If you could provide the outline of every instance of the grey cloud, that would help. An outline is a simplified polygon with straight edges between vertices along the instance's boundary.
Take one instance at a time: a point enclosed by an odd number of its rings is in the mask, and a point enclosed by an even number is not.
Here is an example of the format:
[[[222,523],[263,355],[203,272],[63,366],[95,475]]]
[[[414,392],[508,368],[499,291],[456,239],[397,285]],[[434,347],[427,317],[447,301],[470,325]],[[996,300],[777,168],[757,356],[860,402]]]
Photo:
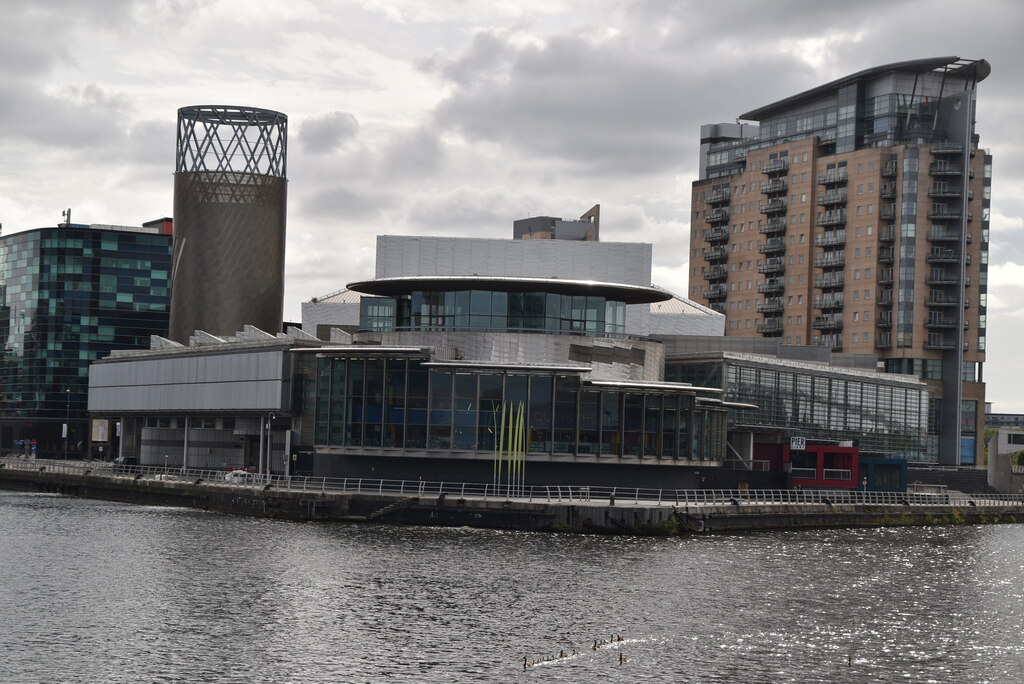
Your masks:
[[[393,139],[384,151],[380,171],[390,178],[403,178],[418,177],[433,173],[442,163],[444,151],[437,131],[429,127],[420,127],[399,135]]]
[[[38,144],[55,147],[67,147],[75,149],[116,145],[124,136],[124,121],[130,108],[129,101],[119,96],[111,96],[95,85],[65,88],[59,95],[50,95],[37,90],[35,85],[16,83],[0,83],[0,139],[5,137],[28,139]]]
[[[352,114],[344,112],[332,112],[319,117],[311,117],[304,120],[299,129],[299,142],[304,150],[313,154],[329,154],[336,151],[346,143],[357,135],[359,128],[358,122]]]
[[[350,222],[354,220],[366,220],[378,218],[384,209],[394,205],[396,199],[388,193],[372,190],[356,190],[329,184],[305,196],[299,202],[303,214],[313,217],[330,217],[342,223]]]

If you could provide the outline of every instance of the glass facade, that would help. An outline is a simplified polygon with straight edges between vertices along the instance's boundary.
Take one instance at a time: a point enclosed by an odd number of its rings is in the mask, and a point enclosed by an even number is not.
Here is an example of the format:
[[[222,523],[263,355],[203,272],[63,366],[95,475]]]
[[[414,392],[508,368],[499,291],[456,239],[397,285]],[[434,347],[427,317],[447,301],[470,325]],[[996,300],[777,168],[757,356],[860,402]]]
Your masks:
[[[528,453],[542,454],[590,454],[600,457],[642,457],[666,460],[687,459],[704,460],[720,458],[724,452],[725,411],[695,406],[693,394],[637,388],[612,389],[588,385],[575,374],[511,372],[498,369],[430,368],[422,359],[338,357],[319,358],[315,442],[325,447],[492,452],[507,426],[502,423],[503,408],[522,409]]]
[[[757,409],[734,410],[729,418],[731,424],[768,429],[783,429],[790,434],[825,440],[854,440],[863,452],[872,452],[912,460],[924,460],[928,422],[928,391],[926,387],[915,388],[866,378],[829,376],[787,368],[774,368],[730,361],[667,363],[666,375],[671,375],[674,380],[724,388],[726,401],[755,404]]]
[[[38,439],[40,451],[62,449],[61,424],[70,414],[72,451],[88,438],[85,429],[89,364],[116,349],[149,348],[150,335],[167,335],[170,288],[171,235],[98,229],[71,226],[37,229],[0,238],[0,336],[3,340],[3,353],[0,415],[4,420],[3,445],[9,447],[8,439]],[[25,419],[50,419],[54,423],[26,425]]]
[[[360,328],[364,330],[425,330],[525,332],[559,332],[596,335],[621,335],[625,333],[625,303],[598,296],[572,295],[541,292],[515,292],[480,290],[416,291],[400,297],[362,297],[360,308]]]

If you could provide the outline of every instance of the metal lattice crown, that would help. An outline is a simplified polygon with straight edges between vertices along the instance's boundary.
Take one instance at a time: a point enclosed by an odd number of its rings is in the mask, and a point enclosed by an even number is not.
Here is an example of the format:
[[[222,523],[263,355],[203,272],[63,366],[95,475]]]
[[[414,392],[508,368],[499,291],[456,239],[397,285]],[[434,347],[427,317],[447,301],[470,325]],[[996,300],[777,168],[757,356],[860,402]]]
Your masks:
[[[176,172],[226,172],[286,177],[287,116],[279,112],[260,108],[206,105],[179,108],[178,113]]]

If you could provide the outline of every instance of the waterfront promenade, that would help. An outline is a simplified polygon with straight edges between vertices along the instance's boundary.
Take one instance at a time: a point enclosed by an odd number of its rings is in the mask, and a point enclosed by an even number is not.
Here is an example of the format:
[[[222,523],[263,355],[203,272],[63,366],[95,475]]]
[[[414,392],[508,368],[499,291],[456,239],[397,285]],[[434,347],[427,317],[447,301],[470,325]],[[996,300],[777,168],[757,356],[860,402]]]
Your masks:
[[[819,490],[670,490],[600,487],[527,485],[518,487],[481,483],[293,477],[117,465],[96,461],[55,461],[8,457],[0,459],[1,488],[50,492],[131,503],[185,506],[228,513],[280,519],[463,526],[518,530],[667,535],[778,529],[1024,522],[1024,497],[1017,495]]]

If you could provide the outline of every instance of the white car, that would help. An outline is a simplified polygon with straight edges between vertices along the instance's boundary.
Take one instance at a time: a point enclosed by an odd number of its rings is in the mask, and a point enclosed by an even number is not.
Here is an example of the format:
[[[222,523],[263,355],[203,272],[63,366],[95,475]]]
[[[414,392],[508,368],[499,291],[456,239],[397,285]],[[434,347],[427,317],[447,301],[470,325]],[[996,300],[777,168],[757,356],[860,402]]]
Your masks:
[[[225,473],[224,478],[227,483],[238,484],[242,484],[252,482],[253,474],[243,470],[233,470]]]

